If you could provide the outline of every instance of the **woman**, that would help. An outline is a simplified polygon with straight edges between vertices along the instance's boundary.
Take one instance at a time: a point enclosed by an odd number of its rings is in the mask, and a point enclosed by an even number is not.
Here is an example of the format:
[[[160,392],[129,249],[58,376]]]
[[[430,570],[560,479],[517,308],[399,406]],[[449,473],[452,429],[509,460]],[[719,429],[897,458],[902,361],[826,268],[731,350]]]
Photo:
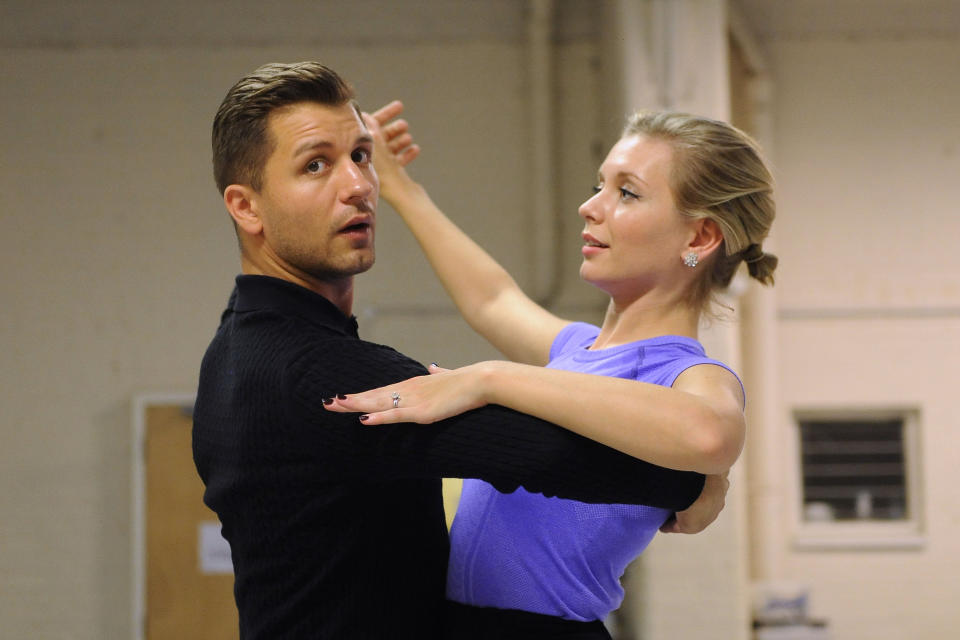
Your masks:
[[[428,423],[493,402],[535,415],[654,464],[709,474],[724,474],[738,457],[744,440],[743,389],[734,371],[707,356],[696,338],[702,314],[709,312],[713,292],[727,286],[742,261],[753,278],[770,285],[777,259],[760,248],[773,220],[772,179],[753,140],[725,123],[677,113],[639,113],[633,116],[600,167],[594,193],[578,210],[584,222],[581,277],[611,296],[601,327],[566,321],[536,305],[491,257],[452,224],[401,167],[419,152],[401,119],[386,125],[403,107],[393,102],[369,120],[375,132],[383,124],[375,157],[382,193],[408,225],[466,321],[513,362],[483,362],[447,372],[432,365],[430,375],[336,400],[328,409],[363,412],[360,418],[367,426],[405,421]],[[671,514],[660,509],[622,505],[589,505],[520,491],[502,495],[482,481],[467,480],[452,531],[447,593],[453,604],[450,638],[554,637],[609,638],[600,621],[620,604],[623,594],[619,580],[627,564],[642,551]]]

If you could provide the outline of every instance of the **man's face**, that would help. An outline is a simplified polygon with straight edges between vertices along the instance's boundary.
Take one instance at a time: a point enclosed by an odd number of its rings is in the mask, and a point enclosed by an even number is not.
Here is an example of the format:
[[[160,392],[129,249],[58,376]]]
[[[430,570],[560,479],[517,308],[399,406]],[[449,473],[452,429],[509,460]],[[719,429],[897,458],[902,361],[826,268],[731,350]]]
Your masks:
[[[372,163],[373,139],[350,103],[335,107],[304,101],[280,108],[269,114],[267,126],[274,148],[264,167],[262,189],[254,196],[255,206],[263,224],[263,252],[280,268],[297,277],[306,276],[328,282],[335,281],[366,271],[374,262],[374,221],[379,185]]]

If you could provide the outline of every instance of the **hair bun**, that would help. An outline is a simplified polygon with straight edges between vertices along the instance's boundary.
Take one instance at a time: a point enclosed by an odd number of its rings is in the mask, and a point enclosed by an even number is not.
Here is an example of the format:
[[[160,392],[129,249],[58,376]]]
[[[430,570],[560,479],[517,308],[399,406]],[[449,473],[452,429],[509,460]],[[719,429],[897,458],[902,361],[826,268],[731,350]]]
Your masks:
[[[778,263],[778,258],[774,255],[763,251],[759,244],[751,244],[741,254],[744,261],[747,265],[750,276],[764,284],[772,285],[774,282],[773,274]]]
[[[761,246],[755,243],[750,245],[741,251],[742,260],[749,264],[759,261],[763,257],[764,253]]]

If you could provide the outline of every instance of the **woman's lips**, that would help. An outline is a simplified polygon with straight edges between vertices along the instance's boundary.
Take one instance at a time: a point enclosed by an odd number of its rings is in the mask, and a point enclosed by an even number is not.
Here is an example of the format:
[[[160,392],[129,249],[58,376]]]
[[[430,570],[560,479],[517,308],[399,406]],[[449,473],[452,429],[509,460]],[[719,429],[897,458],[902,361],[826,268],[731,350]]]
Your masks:
[[[605,249],[609,248],[609,245],[601,242],[591,235],[584,232],[583,237],[584,244],[582,248],[582,252],[584,256],[591,256],[601,252]]]

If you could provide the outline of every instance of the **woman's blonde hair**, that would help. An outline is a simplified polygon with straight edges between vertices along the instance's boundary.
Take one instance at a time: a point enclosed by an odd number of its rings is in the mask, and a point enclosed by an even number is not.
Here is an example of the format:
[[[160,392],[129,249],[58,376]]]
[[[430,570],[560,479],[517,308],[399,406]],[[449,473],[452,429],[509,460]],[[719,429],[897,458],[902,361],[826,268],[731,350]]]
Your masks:
[[[637,135],[663,140],[671,144],[674,152],[671,185],[676,204],[681,213],[693,218],[713,220],[723,232],[723,243],[715,258],[705,264],[709,270],[709,277],[701,278],[699,287],[693,293],[694,304],[705,306],[714,292],[728,286],[741,262],[746,262],[750,276],[764,284],[773,285],[773,274],[778,262],[777,256],[762,251],[762,243],[768,234],[775,216],[775,204],[772,197],[773,178],[762,157],[759,147],[751,137],[727,123],[684,113],[639,111],[629,118],[622,137]]]

